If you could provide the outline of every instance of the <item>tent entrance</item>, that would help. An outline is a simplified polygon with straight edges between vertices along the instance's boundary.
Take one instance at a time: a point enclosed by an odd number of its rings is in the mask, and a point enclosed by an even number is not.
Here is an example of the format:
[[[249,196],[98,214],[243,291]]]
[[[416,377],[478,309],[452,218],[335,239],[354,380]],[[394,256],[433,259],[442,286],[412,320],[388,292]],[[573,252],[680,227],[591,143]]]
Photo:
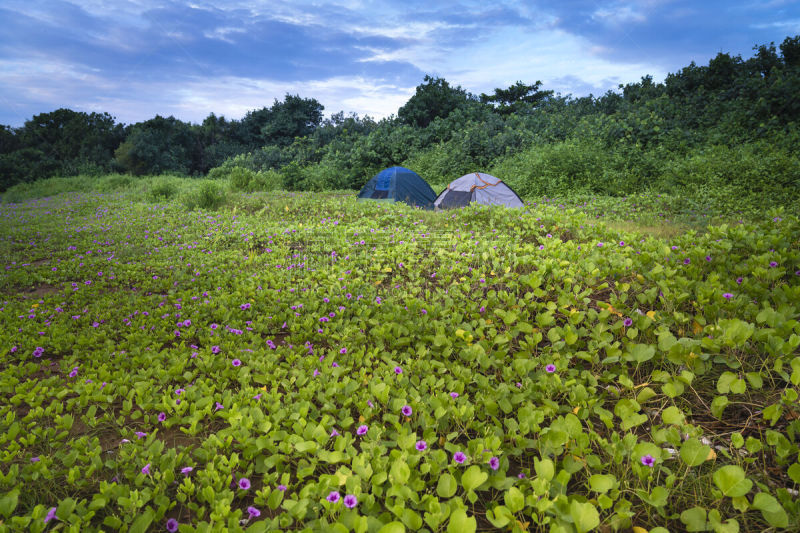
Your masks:
[[[473,191],[460,191],[448,190],[440,203],[440,208],[455,208],[467,206],[473,199]]]

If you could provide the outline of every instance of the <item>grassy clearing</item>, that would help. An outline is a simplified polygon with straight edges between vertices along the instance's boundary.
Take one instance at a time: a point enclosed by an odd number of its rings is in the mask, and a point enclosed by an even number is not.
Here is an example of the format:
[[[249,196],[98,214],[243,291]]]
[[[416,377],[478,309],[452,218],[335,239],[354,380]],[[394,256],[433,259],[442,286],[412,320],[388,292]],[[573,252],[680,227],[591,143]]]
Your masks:
[[[0,529],[40,531],[59,526],[84,531],[161,529],[178,522],[182,531],[208,530],[467,531],[495,529],[573,531],[632,529],[718,531],[783,529],[800,520],[797,401],[800,382],[800,221],[781,210],[731,224],[696,223],[676,197],[541,199],[524,210],[473,208],[437,214],[398,205],[356,201],[351,193],[235,193],[218,184],[203,193],[204,182],[162,177],[111,191],[59,194],[0,206],[1,299],[0,369]],[[186,207],[191,197],[223,198],[212,210]]]

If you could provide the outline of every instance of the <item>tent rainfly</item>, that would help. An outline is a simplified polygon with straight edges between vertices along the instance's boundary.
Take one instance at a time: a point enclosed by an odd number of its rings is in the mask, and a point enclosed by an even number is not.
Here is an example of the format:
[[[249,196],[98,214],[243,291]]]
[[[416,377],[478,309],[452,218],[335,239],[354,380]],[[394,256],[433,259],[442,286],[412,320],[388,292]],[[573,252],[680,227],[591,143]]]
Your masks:
[[[470,204],[493,205],[504,205],[508,207],[523,207],[524,203],[512,189],[501,180],[488,174],[478,172],[465,175],[451,182],[439,195],[434,202],[434,208],[443,209],[463,207]]]
[[[435,193],[428,183],[417,174],[407,168],[395,166],[385,169],[370,179],[358,194],[359,199],[385,200],[395,202],[402,202],[425,209],[433,209],[433,202],[435,198]]]

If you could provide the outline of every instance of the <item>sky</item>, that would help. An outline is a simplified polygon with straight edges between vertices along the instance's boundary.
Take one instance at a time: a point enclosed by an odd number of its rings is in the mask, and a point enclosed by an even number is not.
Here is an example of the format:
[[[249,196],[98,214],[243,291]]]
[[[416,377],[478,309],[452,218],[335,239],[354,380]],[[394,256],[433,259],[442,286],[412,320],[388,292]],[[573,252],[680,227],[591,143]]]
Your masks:
[[[572,96],[598,95],[651,74],[657,82],[693,62],[702,65],[721,51],[750,58],[753,47],[800,34],[800,0],[562,0],[558,1],[308,0],[153,1],[149,0],[2,0],[0,10],[0,124],[17,127],[36,114],[64,108],[88,112],[107,112],[127,125],[161,115],[199,123],[212,112],[234,120],[283,98],[288,93],[319,100],[328,116],[339,111],[381,118],[394,114],[410,98],[426,74],[440,77],[474,94],[491,93],[494,88],[542,80],[541,88]]]

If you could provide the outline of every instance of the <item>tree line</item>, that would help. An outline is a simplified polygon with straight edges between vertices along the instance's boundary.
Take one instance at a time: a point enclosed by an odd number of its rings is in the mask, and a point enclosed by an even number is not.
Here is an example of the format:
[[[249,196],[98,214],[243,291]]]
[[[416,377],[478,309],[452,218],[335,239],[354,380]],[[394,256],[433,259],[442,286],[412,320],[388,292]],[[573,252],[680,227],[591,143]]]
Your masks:
[[[435,76],[426,76],[409,100],[392,116],[379,121],[342,112],[323,118],[324,107],[315,99],[290,94],[235,121],[212,113],[198,125],[160,116],[131,125],[119,124],[109,113],[88,113],[62,109],[35,115],[18,129],[0,125],[0,189],[46,177],[117,172],[139,175],[166,173],[218,177],[244,171],[257,183],[258,173],[270,173],[287,190],[356,189],[381,168],[399,164],[413,168],[431,182],[448,181],[474,169],[504,171],[519,191],[530,194],[567,189],[622,194],[658,185],[664,187],[715,176],[736,185],[800,190],[800,170],[797,158],[800,81],[800,35],[774,44],[756,46],[750,58],[720,53],[705,65],[690,64],[658,84],[649,76],[599,96],[562,96],[541,88],[541,82],[517,84],[478,96]],[[731,162],[746,169],[736,176]]]

